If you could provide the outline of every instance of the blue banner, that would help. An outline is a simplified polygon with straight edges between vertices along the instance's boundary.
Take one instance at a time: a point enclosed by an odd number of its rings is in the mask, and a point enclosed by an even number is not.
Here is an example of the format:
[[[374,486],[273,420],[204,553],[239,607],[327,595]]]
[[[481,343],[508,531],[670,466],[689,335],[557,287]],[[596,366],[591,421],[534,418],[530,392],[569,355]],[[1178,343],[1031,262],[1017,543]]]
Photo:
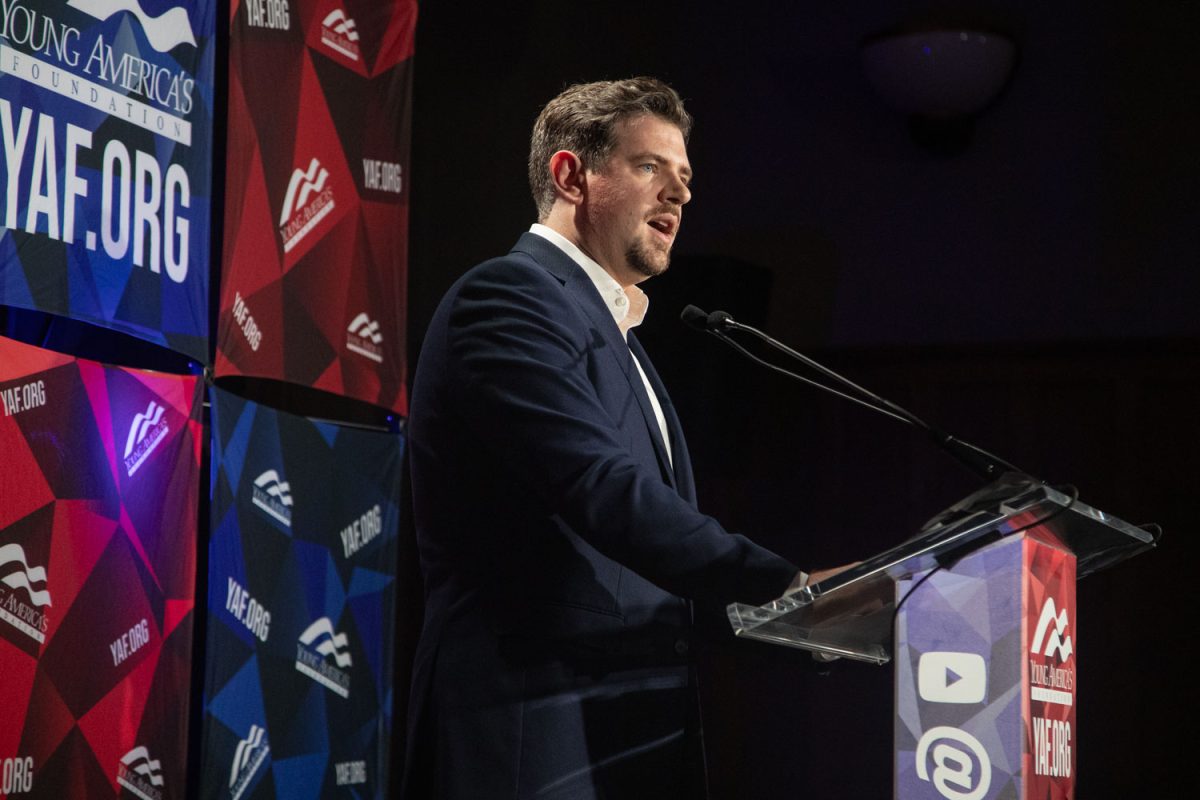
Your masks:
[[[181,3],[164,0],[4,0],[0,5],[0,176],[0,303],[75,318],[136,336],[207,362],[210,216],[215,3],[209,0]]]
[[[201,796],[207,798],[313,798],[333,796],[384,797],[389,774],[400,473],[403,440],[396,435],[343,428],[282,413],[213,388],[212,500]]]

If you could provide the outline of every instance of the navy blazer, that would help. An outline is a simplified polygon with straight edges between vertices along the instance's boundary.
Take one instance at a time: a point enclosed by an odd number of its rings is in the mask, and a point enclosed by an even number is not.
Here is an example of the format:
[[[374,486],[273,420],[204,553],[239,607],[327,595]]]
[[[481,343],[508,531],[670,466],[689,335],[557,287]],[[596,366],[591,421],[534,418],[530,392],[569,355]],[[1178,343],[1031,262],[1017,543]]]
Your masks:
[[[426,592],[425,619],[414,666],[406,785],[409,797],[668,797],[678,793],[691,704],[686,657],[691,598],[719,608],[732,600],[761,603],[781,594],[796,571],[793,565],[697,511],[690,461],[678,418],[652,364],[632,332],[626,341],[587,274],[553,243],[527,232],[507,256],[484,262],[452,286],[431,321],[414,382],[409,428],[414,515]],[[663,408],[673,454],[673,467],[630,351],[636,354]]]

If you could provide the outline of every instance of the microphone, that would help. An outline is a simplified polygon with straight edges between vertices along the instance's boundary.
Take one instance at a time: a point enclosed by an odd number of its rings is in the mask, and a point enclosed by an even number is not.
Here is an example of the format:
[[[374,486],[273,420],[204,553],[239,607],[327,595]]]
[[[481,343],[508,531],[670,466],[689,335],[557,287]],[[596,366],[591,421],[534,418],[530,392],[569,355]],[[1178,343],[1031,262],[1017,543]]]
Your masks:
[[[708,314],[694,305],[688,304],[681,312],[680,318],[683,323],[694,329],[704,332],[708,330],[707,322]]]
[[[705,312],[696,306],[688,304],[682,311],[680,319],[690,327],[703,332],[723,331],[733,322],[731,315],[723,311]]]
[[[987,480],[993,480],[1005,471],[1027,474],[1018,468],[989,452],[932,426],[914,414],[892,402],[880,397],[756,328],[738,322],[728,313],[720,310],[707,313],[692,304],[682,310],[681,320],[690,327],[711,334],[749,359],[769,369],[837,396],[924,431],[934,443],[979,476]],[[727,335],[725,331],[743,331],[755,336],[770,346],[846,387],[859,396],[854,396],[771,363],[753,354]]]

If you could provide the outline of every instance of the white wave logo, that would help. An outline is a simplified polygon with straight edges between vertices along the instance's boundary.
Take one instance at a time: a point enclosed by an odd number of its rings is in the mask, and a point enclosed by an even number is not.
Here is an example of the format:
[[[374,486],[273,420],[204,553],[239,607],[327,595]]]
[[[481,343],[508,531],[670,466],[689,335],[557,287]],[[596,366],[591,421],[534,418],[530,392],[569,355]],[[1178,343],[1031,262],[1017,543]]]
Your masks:
[[[232,800],[239,800],[242,795],[270,752],[269,744],[264,744],[265,729],[257,725],[252,725],[247,737],[239,741],[231,768],[229,786]]]
[[[0,546],[0,573],[4,573],[0,580],[0,619],[14,627],[40,644],[44,644],[48,623],[44,609],[52,605],[51,596],[47,587],[47,574],[44,567],[30,565],[23,549],[19,544],[11,543]],[[15,590],[21,590],[28,598],[28,602]]]
[[[175,7],[157,17],[151,17],[141,8],[138,0],[68,0],[67,5],[96,19],[103,21],[120,12],[129,12],[139,21],[149,43],[157,52],[166,52],[183,43],[196,47],[196,41],[186,10],[182,7]]]
[[[295,666],[297,670],[320,683],[341,696],[349,698],[350,678],[344,670],[352,665],[347,634],[336,632],[329,617],[321,617],[309,625],[299,638]],[[331,656],[336,667],[327,662]]]
[[[322,23],[321,42],[332,49],[357,62],[360,58],[359,39],[355,21],[346,15],[342,8],[336,8],[323,19]]]
[[[331,189],[326,186],[329,173],[314,156],[306,170],[297,168],[293,171],[286,191],[279,221],[281,235],[284,242],[284,251],[288,252],[327,215],[335,208]]]
[[[310,194],[321,191],[324,187],[328,176],[328,171],[322,167],[318,159],[314,157],[311,161],[306,171],[296,168],[293,172],[287,189],[281,214],[279,224],[283,225],[291,218],[293,211],[304,206],[307,202]]]
[[[383,359],[381,345],[383,338],[380,332],[380,326],[379,322],[371,320],[365,312],[357,315],[347,328],[347,349],[381,363]]]
[[[271,516],[287,526],[291,527],[293,501],[288,483],[284,481],[276,470],[270,469],[260,474],[253,484],[252,502]]]
[[[1057,653],[1060,662],[1065,662],[1074,651],[1069,633],[1069,623],[1066,607],[1057,612],[1054,597],[1048,597],[1043,606],[1035,631],[1033,642],[1031,647],[1032,651],[1049,657]],[[1053,622],[1054,628],[1050,627]]]
[[[160,761],[150,758],[149,752],[145,746],[137,746],[124,755],[118,767],[118,783],[143,800],[161,800],[163,781]]]
[[[351,18],[347,17],[343,10],[339,8],[331,12],[322,22],[323,26],[331,29],[345,36],[352,41],[358,41],[359,37],[356,30],[356,22]]]
[[[0,580],[4,584],[15,589],[24,589],[33,603],[41,608],[52,605],[50,593],[44,588],[47,581],[47,574],[44,567],[31,567],[28,563],[23,549],[19,544],[11,543],[0,547],[0,568],[16,563],[20,569],[5,575]],[[34,583],[41,584],[43,588],[39,589],[34,587]]]
[[[328,617],[322,617],[311,624],[300,637],[299,641],[304,644],[310,646],[323,656],[333,655],[335,661],[339,667],[346,667],[352,665],[352,659],[348,649],[348,639],[344,633],[336,633]],[[320,643],[312,646],[315,641]]]
[[[123,456],[123,459],[128,475],[132,476],[169,433],[169,426],[163,418],[166,409],[152,400],[144,412],[135,415],[130,427]]]

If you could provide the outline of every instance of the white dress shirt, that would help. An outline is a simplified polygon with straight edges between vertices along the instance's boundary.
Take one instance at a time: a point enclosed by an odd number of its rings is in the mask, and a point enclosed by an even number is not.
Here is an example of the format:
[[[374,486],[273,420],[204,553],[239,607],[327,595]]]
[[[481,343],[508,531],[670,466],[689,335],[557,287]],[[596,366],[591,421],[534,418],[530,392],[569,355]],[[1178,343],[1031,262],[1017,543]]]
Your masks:
[[[623,287],[598,263],[565,237],[547,226],[535,222],[530,228],[530,232],[542,237],[556,246],[571,258],[585,273],[593,283],[626,340],[628,331],[643,321],[648,309],[649,297],[637,286]],[[631,357],[640,375],[651,404],[669,460],[673,467],[672,449],[664,414],[659,401],[642,366],[635,355],[630,351]]]

